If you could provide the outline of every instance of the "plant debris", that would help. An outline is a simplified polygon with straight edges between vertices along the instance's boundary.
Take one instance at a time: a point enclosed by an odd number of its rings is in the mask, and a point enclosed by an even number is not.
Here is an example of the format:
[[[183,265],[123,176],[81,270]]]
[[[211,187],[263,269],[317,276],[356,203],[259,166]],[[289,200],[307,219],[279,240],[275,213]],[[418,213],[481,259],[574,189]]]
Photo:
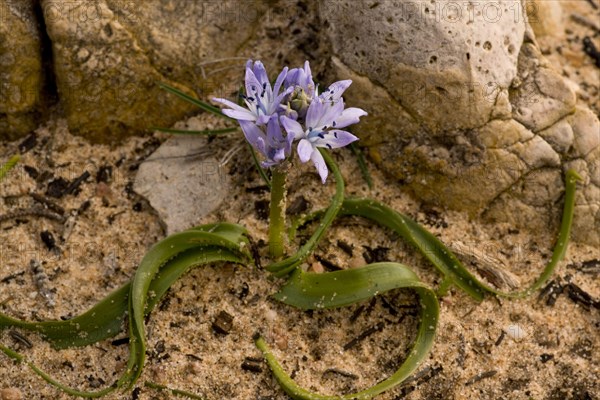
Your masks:
[[[212,324],[212,328],[216,333],[225,335],[229,334],[233,326],[233,316],[225,311],[220,311],[214,320]]]
[[[491,370],[489,371],[483,372],[476,375],[469,379],[465,384],[465,386],[469,386],[482,380],[495,376],[498,372],[495,370]]]

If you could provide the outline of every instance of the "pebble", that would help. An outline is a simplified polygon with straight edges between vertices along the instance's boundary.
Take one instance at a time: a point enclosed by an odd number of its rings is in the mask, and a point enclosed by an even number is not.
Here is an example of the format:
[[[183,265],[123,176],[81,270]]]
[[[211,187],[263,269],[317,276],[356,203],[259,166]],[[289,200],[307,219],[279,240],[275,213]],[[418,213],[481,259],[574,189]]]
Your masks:
[[[513,324],[508,326],[505,331],[506,331],[507,336],[508,336],[512,339],[518,342],[522,340],[526,337],[527,337],[527,333],[522,326],[521,326],[517,324]]]
[[[21,400],[24,398],[22,393],[19,389],[15,388],[7,388],[0,390],[0,400]]]
[[[203,372],[203,368],[201,363],[197,361],[193,361],[195,362],[190,362],[187,366],[187,371],[191,374],[195,375],[199,375]]]

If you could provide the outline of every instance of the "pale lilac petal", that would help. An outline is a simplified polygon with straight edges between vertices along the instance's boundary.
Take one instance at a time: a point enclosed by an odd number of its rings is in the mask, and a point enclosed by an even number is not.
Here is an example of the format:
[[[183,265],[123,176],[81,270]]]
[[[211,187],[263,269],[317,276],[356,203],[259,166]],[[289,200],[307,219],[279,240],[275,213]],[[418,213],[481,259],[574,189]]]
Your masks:
[[[266,125],[269,121],[271,117],[270,115],[259,115],[256,119],[257,126],[258,125]]]
[[[298,154],[301,161],[303,163],[307,162],[311,157],[312,153],[317,152],[309,141],[305,139],[302,139],[298,144]]]
[[[336,101],[340,99],[345,90],[351,85],[352,81],[350,80],[345,80],[341,81],[338,81],[329,86],[320,96],[321,98],[332,101]]]
[[[281,102],[284,97],[292,93],[294,89],[294,87],[292,86],[290,86],[283,92],[276,97],[273,103],[275,105],[280,105]]]
[[[253,68],[253,72],[257,79],[260,82],[261,88],[264,83],[270,84],[266,70],[262,62],[257,60],[254,64]]]
[[[294,68],[294,69],[289,70],[286,76],[284,85],[286,88],[293,87],[298,83],[299,70],[298,68]]]
[[[235,110],[239,110],[240,111],[245,110],[243,111],[248,111],[246,108],[242,107],[235,103],[227,99],[221,98],[212,98],[212,101],[223,104]]]
[[[278,96],[279,91],[287,75],[288,71],[288,67],[285,67],[279,75],[275,83],[273,90],[274,95]]]
[[[309,63],[308,61],[305,61],[304,68],[304,75],[303,77],[304,81],[302,82],[307,88],[311,85],[315,86],[312,79],[312,75]]]
[[[222,112],[227,116],[231,118],[235,119],[239,121],[256,121],[256,115],[254,114],[248,110],[239,110],[223,109]]]
[[[284,139],[282,134],[281,129],[277,116],[273,116],[269,121],[267,125],[267,142],[269,146],[276,147],[278,148],[284,144]]]
[[[325,111],[324,107],[325,107],[321,100],[318,98],[314,98],[310,104],[308,108],[305,121],[306,121],[306,127],[310,130],[312,128],[316,128],[322,116]]]
[[[315,129],[323,130],[328,128],[332,126],[334,121],[339,118],[340,115],[342,115],[344,108],[344,104],[343,99],[339,99],[337,102],[333,102],[333,105],[331,102],[325,101],[323,105],[322,114],[318,121],[315,124]]]
[[[245,81],[246,95],[249,97],[255,97],[259,95],[262,89],[262,84],[257,78],[254,73],[252,69],[248,68],[247,67],[245,77]]]
[[[239,121],[240,125],[245,136],[248,142],[257,150],[266,157],[267,155],[264,137],[264,133],[254,123],[246,121]]]
[[[278,149],[274,150],[274,154],[271,157],[271,159],[278,163],[286,158],[285,151],[282,147],[281,149]]]
[[[321,178],[323,184],[325,184],[328,174],[328,170],[327,166],[323,157],[320,153],[320,152],[316,150],[312,152],[311,159],[312,160]]]
[[[287,155],[291,154],[291,151],[294,139],[295,139],[295,136],[292,134],[288,133],[286,137],[286,142],[285,151]]]
[[[346,131],[340,130],[332,130],[327,132],[326,132],[323,138],[319,138],[314,141],[314,145],[320,147],[326,147],[330,149],[343,147],[355,141],[360,140],[356,136]]]
[[[294,139],[299,139],[305,137],[305,132],[301,125],[296,121],[292,119],[285,116],[280,116],[280,120],[284,128],[288,134],[290,136]]]
[[[350,125],[355,124],[359,122],[359,118],[368,114],[365,111],[359,108],[348,108],[343,111],[339,117],[334,120],[332,127],[337,128],[344,128]]]

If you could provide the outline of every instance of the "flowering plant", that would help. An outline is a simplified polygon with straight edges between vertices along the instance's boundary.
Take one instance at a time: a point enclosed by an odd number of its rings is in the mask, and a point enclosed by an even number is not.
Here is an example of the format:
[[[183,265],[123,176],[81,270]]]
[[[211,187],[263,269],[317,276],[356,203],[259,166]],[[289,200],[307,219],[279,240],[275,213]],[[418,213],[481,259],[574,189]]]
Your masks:
[[[395,373],[368,389],[341,396],[323,396],[299,387],[278,362],[261,334],[255,337],[255,342],[282,388],[294,399],[311,400],[368,399],[396,386],[412,374],[427,357],[433,345],[439,316],[438,299],[453,285],[479,302],[488,294],[510,297],[523,297],[540,288],[549,277],[566,251],[574,207],[575,186],[578,176],[574,171],[567,172],[565,203],[561,228],[552,258],[538,279],[527,289],[517,293],[504,293],[478,280],[442,242],[410,218],[372,199],[345,199],[343,178],[329,151],[355,142],[358,138],[343,128],[358,123],[366,112],[358,108],[346,108],[342,96],[351,84],[350,80],[337,81],[320,93],[307,62],[300,68],[282,70],[272,86],[262,62],[247,61],[245,72],[245,91],[241,104],[221,98],[213,100],[228,107],[222,111],[164,84],[165,89],[209,112],[237,121],[246,139],[263,160],[257,166],[267,180],[262,167],[271,169],[271,199],[269,219],[269,248],[272,263],[264,269],[287,280],[273,297],[288,305],[302,309],[334,308],[356,303],[393,289],[410,288],[419,296],[420,314],[419,328],[411,350],[403,363]],[[15,327],[40,333],[57,349],[89,345],[120,333],[126,316],[129,338],[129,361],[120,378],[107,388],[94,392],[70,388],[62,385],[14,350],[0,344],[0,350],[13,359],[24,362],[47,382],[74,396],[100,397],[120,388],[131,388],[141,376],[146,356],[145,319],[173,283],[192,267],[218,261],[252,264],[247,231],[241,225],[218,223],[193,228],[170,236],[153,246],[142,260],[134,278],[86,312],[67,321],[27,322],[0,313],[0,330]],[[369,264],[363,267],[325,273],[309,273],[298,267],[313,251],[335,218],[344,214],[366,218],[395,232],[422,254],[444,278],[437,292],[428,287],[406,265],[390,262]],[[324,185],[331,171],[336,183],[336,192],[327,208],[308,215],[290,228],[290,237],[313,221],[319,221],[318,226],[306,242],[287,257],[285,206],[286,172],[293,165],[295,153],[302,164],[312,160]],[[147,386],[194,398],[199,396],[146,381]],[[217,131],[202,131],[206,134],[230,133],[235,127]],[[0,168],[0,180],[10,165]]]

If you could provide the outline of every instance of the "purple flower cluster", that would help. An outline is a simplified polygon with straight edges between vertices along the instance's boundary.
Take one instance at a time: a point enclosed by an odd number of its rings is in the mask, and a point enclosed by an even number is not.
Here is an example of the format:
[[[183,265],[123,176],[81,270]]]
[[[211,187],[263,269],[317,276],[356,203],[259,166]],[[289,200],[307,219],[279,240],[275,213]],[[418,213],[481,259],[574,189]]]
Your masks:
[[[350,133],[340,129],[359,122],[359,118],[368,114],[360,108],[345,108],[342,95],[352,82],[348,80],[335,82],[321,94],[314,82],[308,60],[302,68],[296,68],[288,71],[287,67],[283,69],[272,86],[262,62],[249,60],[246,65],[244,107],[225,99],[219,98],[212,99],[230,108],[222,110],[224,114],[238,121],[248,142],[264,157],[263,167],[277,166],[291,155],[293,143],[298,141],[297,152],[302,163],[312,160],[324,184],[328,175],[328,170],[324,160],[317,148],[322,147],[331,149],[345,146],[359,139]]]

